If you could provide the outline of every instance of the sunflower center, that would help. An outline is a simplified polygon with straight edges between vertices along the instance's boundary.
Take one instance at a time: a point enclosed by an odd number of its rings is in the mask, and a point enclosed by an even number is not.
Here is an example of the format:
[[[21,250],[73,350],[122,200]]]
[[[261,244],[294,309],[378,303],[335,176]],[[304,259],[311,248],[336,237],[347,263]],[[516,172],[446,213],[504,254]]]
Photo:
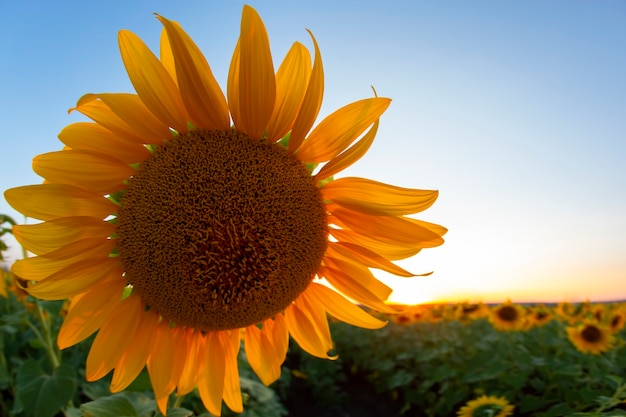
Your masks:
[[[247,135],[220,131],[192,130],[173,139],[157,149],[140,167],[137,173],[129,181],[118,215],[118,250],[127,280],[148,306],[173,323],[206,331],[240,328],[262,321],[285,309],[310,283],[326,250],[327,240],[327,226],[325,205],[312,177],[304,165],[280,146],[250,139]]]
[[[591,343],[595,343],[599,342],[602,338],[602,333],[598,328],[594,326],[588,325],[582,330],[581,335],[583,339],[587,342]]]
[[[499,318],[503,320],[503,321],[512,322],[516,321],[518,314],[517,310],[514,307],[510,306],[504,306],[499,309],[497,313]]]

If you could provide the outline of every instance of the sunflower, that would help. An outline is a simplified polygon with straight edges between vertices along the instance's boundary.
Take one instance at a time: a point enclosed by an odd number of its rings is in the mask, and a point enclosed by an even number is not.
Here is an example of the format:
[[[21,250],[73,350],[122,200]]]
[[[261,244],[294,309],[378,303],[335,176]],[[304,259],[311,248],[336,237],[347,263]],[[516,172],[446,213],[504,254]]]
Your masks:
[[[485,317],[489,314],[489,310],[487,306],[481,302],[477,303],[462,302],[455,305],[455,316],[458,321],[465,323],[470,322],[477,319]]]
[[[525,322],[525,309],[520,305],[508,301],[498,306],[492,308],[489,318],[494,327],[498,330],[505,331],[513,331],[523,329]]]
[[[512,415],[514,407],[503,397],[488,396],[484,395],[480,397],[470,401],[457,412],[457,417],[504,417]]]
[[[614,333],[618,332],[625,327],[626,319],[626,312],[623,307],[613,307],[609,315],[608,321],[610,329]]]
[[[248,361],[263,383],[269,384],[278,379],[290,336],[308,353],[326,359],[333,345],[326,315],[360,327],[379,328],[385,324],[361,309],[354,302],[388,314],[396,311],[384,303],[392,289],[377,280],[369,268],[377,268],[402,277],[416,276],[392,262],[442,244],[446,228],[406,216],[431,207],[438,195],[437,191],[408,189],[358,177],[333,178],[365,154],[375,137],[379,119],[391,100],[376,96],[351,103],[327,116],[313,128],[323,97],[323,70],[319,47],[311,33],[315,59],[301,43],[295,42],[275,73],[266,29],[255,9],[244,5],[239,39],[230,64],[225,98],[203,54],[179,24],[157,15],[163,27],[159,58],[131,31],[119,32],[120,55],[137,94],[109,93],[83,95],[74,109],[93,121],[70,124],[59,133],[65,149],[35,157],[33,170],[45,179],[45,183],[6,190],[6,199],[17,211],[44,222],[14,227],[15,236],[26,249],[38,256],[15,262],[13,272],[29,281],[28,292],[39,299],[73,299],[57,339],[60,349],[75,345],[97,331],[85,365],[88,381],[97,380],[113,370],[111,389],[114,393],[125,389],[146,365],[160,411],[165,413],[171,392],[182,396],[197,387],[205,407],[219,416],[223,402],[236,413],[243,410],[236,356],[243,340]]]
[[[8,298],[8,294],[7,289],[10,278],[11,275],[9,271],[5,270],[4,268],[0,268],[0,296],[4,298]]]
[[[596,355],[609,350],[613,347],[615,340],[613,333],[609,326],[599,323],[594,320],[586,320],[576,326],[568,326],[566,329],[569,340],[579,351],[583,353]]]
[[[553,320],[554,316],[550,309],[543,304],[532,306],[532,308],[528,311],[526,318],[526,323],[525,328],[529,329],[533,327],[539,327],[545,325]]]

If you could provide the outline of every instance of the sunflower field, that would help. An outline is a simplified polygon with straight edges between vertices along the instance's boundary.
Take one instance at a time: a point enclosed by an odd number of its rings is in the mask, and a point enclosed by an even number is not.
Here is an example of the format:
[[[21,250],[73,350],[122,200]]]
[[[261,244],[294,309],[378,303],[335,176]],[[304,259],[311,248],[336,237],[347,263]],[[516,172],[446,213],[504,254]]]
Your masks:
[[[461,303],[457,304],[405,306],[399,315],[376,315],[389,321],[381,330],[360,329],[338,321],[331,323],[335,361],[312,357],[292,342],[279,379],[268,387],[261,383],[249,366],[243,350],[238,354],[244,403],[243,416],[532,416],[626,416],[626,363],[625,334],[626,303],[563,303],[556,305],[524,305],[507,302],[499,305]],[[146,369],[124,392],[112,394],[109,390],[111,375],[94,382],[86,382],[85,363],[92,340],[61,351],[57,350],[55,340],[67,308],[66,301],[41,301],[26,295],[9,271],[3,270],[0,288],[2,318],[0,322],[0,415],[21,417],[136,416],[160,416]],[[167,416],[208,416],[197,391],[183,396],[170,398]],[[237,415],[224,406],[222,416]]]

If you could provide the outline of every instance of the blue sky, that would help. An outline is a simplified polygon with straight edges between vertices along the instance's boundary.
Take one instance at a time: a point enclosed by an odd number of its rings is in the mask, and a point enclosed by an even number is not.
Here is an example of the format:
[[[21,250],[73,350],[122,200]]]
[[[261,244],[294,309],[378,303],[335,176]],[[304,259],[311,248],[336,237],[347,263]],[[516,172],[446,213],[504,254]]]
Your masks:
[[[312,46],[305,28],[312,29],[319,43],[325,67],[325,100],[320,117],[350,102],[372,95],[370,86],[394,100],[382,119],[377,139],[367,155],[342,175],[361,176],[406,187],[438,189],[441,197],[433,207],[417,217],[449,227],[444,246],[427,250],[401,264],[416,273],[434,271],[433,276],[411,280],[382,277],[398,290],[393,296],[397,301],[412,302],[440,299],[543,301],[626,298],[626,30],[626,4],[618,1],[474,1],[380,1],[250,2],[266,22],[277,67],[293,40]],[[220,84],[225,87],[229,62],[238,34],[242,1],[31,1],[5,3],[0,18],[0,112],[2,156],[0,190],[41,181],[30,169],[33,156],[62,147],[56,136],[65,125],[82,119],[66,112],[84,92],[132,92],[117,48],[117,30],[130,29],[156,51],[161,27],[152,14],[156,12],[181,23],[205,53]],[[0,210],[21,220],[2,198]]]

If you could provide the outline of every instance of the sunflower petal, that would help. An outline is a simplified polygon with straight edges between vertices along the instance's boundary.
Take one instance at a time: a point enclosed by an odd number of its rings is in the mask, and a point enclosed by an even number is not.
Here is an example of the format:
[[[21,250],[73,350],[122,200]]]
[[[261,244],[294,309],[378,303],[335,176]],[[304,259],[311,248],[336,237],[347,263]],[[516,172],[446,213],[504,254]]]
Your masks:
[[[297,116],[294,122],[290,136],[288,147],[289,153],[294,153],[301,145],[305,137],[313,125],[321,108],[324,90],[324,76],[322,59],[318,44],[312,32],[308,30],[314,44],[315,54],[314,62],[304,98],[301,105]]]
[[[382,301],[386,300],[392,294],[392,289],[388,286],[377,279],[375,277],[369,269],[361,264],[334,258],[327,256],[324,259],[324,264],[329,267],[340,271],[350,277],[351,281],[357,282],[366,289],[378,299]],[[346,293],[347,296],[352,297],[352,294]]]
[[[117,210],[117,206],[99,194],[86,191],[71,185],[50,183],[46,184],[24,186],[5,190],[5,199],[12,207],[26,216],[41,220],[52,220],[60,217],[81,216],[89,216],[103,219]]]
[[[72,185],[100,194],[109,194],[124,188],[123,182],[135,173],[135,170],[128,165],[107,155],[91,151],[79,150],[65,150],[38,155],[33,160],[33,169],[36,173],[50,182]]]
[[[82,294],[78,295],[72,299],[67,315],[63,322],[58,335],[57,342],[59,349],[64,349],[80,342],[88,337],[102,326],[113,311],[117,310],[119,305],[122,301],[122,296],[124,285],[121,281],[108,281],[92,287],[87,291]]]
[[[359,307],[349,301],[344,297],[335,291],[321,284],[313,283],[306,289],[313,300],[312,301],[320,305],[331,315],[337,319],[355,326],[371,329],[377,329],[386,325],[386,322],[381,321],[369,314]]]
[[[319,163],[329,161],[343,151],[370,126],[377,120],[390,104],[390,99],[375,97],[355,102],[341,108],[325,118],[308,136],[295,155],[302,161],[310,163],[314,162]]]
[[[95,260],[100,265],[107,261],[109,255],[115,245],[115,241],[99,238],[86,238],[74,242],[55,250],[39,256],[21,259],[15,262],[12,266],[12,270],[14,274],[24,279],[31,281],[39,281],[77,262],[87,259]]]
[[[114,224],[106,222],[96,218],[83,216],[84,217],[64,217],[36,224],[31,224],[13,225],[12,232],[18,242],[28,251],[38,255],[44,254],[80,240],[88,238],[100,238],[104,240],[114,232],[116,228]]]
[[[398,260],[407,258],[413,256],[421,251],[421,247],[414,245],[407,245],[397,242],[382,242],[354,232],[349,230],[343,230],[332,228],[330,230],[330,234],[340,242],[349,242],[363,247],[389,260]]]
[[[134,94],[120,93],[101,93],[92,95],[99,99],[115,114],[135,130],[137,134],[144,138],[144,143],[154,143],[159,144],[164,140],[170,140],[171,134],[168,125],[153,115],[143,102],[140,97]]]
[[[141,40],[132,32],[121,30],[118,37],[120,52],[129,77],[137,93],[148,109],[163,123],[181,133],[186,132],[188,119],[180,93],[174,81],[158,59]]]
[[[295,42],[290,49],[280,66],[276,74],[276,100],[272,116],[267,126],[268,140],[273,143],[286,135],[291,128],[297,116],[304,97],[311,73],[311,59],[308,51],[300,42]]]
[[[251,367],[263,383],[268,386],[280,376],[280,365],[276,367],[276,359],[274,353],[274,347],[266,333],[261,331],[255,324],[246,328],[245,337],[245,346],[246,356]]]
[[[123,390],[129,386],[144,368],[151,352],[155,345],[156,336],[158,321],[158,316],[152,311],[140,313],[140,321],[135,334],[130,336],[132,341],[115,366],[110,387],[111,392],[115,393]]]
[[[208,63],[200,50],[193,41],[176,22],[169,21],[161,16],[157,16],[165,28],[170,44],[176,67],[176,74],[182,97],[194,126],[201,128],[228,131],[229,127],[229,120],[228,105],[219,85],[215,79]]]
[[[201,364],[200,352],[204,352],[204,345],[205,339],[199,331],[189,330],[189,337],[190,339],[185,363],[178,382],[177,395],[185,395],[192,391],[195,388],[199,373],[199,369]]]
[[[122,272],[119,268],[119,263],[117,259],[113,258],[105,258],[102,260],[99,258],[86,258],[67,267],[28,287],[28,293],[35,297],[46,300],[61,300],[73,297],[87,290],[97,283],[111,280],[117,278],[121,278]]]
[[[279,368],[285,360],[288,349],[289,341],[289,334],[286,322],[283,313],[278,313],[273,318],[271,326],[271,332],[268,332],[268,336],[271,334],[270,338],[274,346],[274,352],[277,358]],[[270,320],[266,320],[267,323]]]
[[[165,28],[163,28],[161,32],[160,41],[159,56],[160,62],[170,75],[171,79],[178,85],[177,79],[174,56],[171,48],[171,44]]]
[[[322,267],[320,273],[332,286],[342,293],[349,297],[366,306],[381,312],[393,313],[397,311],[393,307],[386,305],[380,297],[374,293],[367,287],[346,273],[340,270],[334,268]]]
[[[330,200],[334,203],[353,210],[368,214],[393,216],[417,213],[427,209],[434,203],[438,196],[438,191],[403,188],[363,178],[351,177],[343,177],[327,183],[321,190],[324,198]]]
[[[345,258],[353,262],[358,262],[368,267],[380,269],[398,276],[408,277],[417,276],[394,264],[385,258],[366,248],[358,245],[347,242],[329,242],[327,251],[327,255],[331,257],[335,257]]]
[[[243,413],[243,407],[237,358],[240,346],[240,334],[239,329],[224,331],[220,333],[225,354],[225,380],[223,396],[225,404],[235,413]]]
[[[375,138],[379,124],[378,118],[373,125],[365,135],[356,143],[348,149],[326,163],[315,176],[320,182],[328,178],[329,178],[345,169],[357,161],[367,153]]]
[[[125,163],[130,164],[145,161],[150,155],[150,151],[142,144],[130,142],[115,134],[97,123],[85,122],[78,122],[67,126],[60,132],[58,136],[61,142],[71,149],[93,151],[109,155]]]
[[[328,356],[328,352],[329,348],[322,337],[320,337],[319,331],[314,322],[307,312],[303,311],[296,303],[293,303],[285,309],[285,317],[288,329],[290,334],[300,347],[310,354],[314,356],[326,359],[337,359],[333,357]]]
[[[69,112],[76,110],[88,117],[101,126],[112,132],[124,141],[132,143],[141,144],[146,143],[146,138],[116,115],[102,100],[98,100],[96,96],[92,94],[88,94],[81,97],[77,103],[76,107],[70,109]]]
[[[169,394],[175,389],[175,382],[172,377],[173,368],[172,363],[174,359],[174,342],[171,328],[168,320],[162,320],[157,329],[156,336],[156,340],[151,353],[147,361],[147,367],[151,383],[159,410],[164,416],[166,413]]]
[[[269,40],[266,29],[257,12],[251,7],[246,5],[243,9],[239,42],[240,53],[239,66],[239,120],[234,120],[237,130],[244,132],[253,139],[261,139],[265,131],[269,120],[273,112],[276,94],[276,83],[273,64],[269,44]]]
[[[126,350],[129,343],[128,335],[135,333],[138,327],[140,314],[143,312],[143,305],[139,296],[131,296],[122,301],[109,317],[107,322],[101,327],[92,345],[86,361],[86,379],[89,381],[94,381],[103,377],[114,367]]]
[[[225,355],[224,347],[221,342],[218,332],[212,331],[207,334],[203,358],[203,371],[198,381],[198,390],[202,401],[207,410],[212,414],[216,416],[220,416],[224,389],[226,364],[224,359]]]
[[[339,219],[342,225],[360,234],[379,241],[423,248],[435,247],[443,244],[443,240],[440,235],[414,222],[410,222],[404,218],[399,216],[374,216],[361,213],[351,210],[343,209],[339,207],[334,207],[329,210],[331,214],[330,223],[333,217]]]
[[[240,41],[239,39],[233,52],[229,68],[227,83],[227,94],[228,104],[232,120],[237,125],[236,121],[241,120],[240,103],[239,91],[240,89],[239,85],[241,52],[240,49]]]

